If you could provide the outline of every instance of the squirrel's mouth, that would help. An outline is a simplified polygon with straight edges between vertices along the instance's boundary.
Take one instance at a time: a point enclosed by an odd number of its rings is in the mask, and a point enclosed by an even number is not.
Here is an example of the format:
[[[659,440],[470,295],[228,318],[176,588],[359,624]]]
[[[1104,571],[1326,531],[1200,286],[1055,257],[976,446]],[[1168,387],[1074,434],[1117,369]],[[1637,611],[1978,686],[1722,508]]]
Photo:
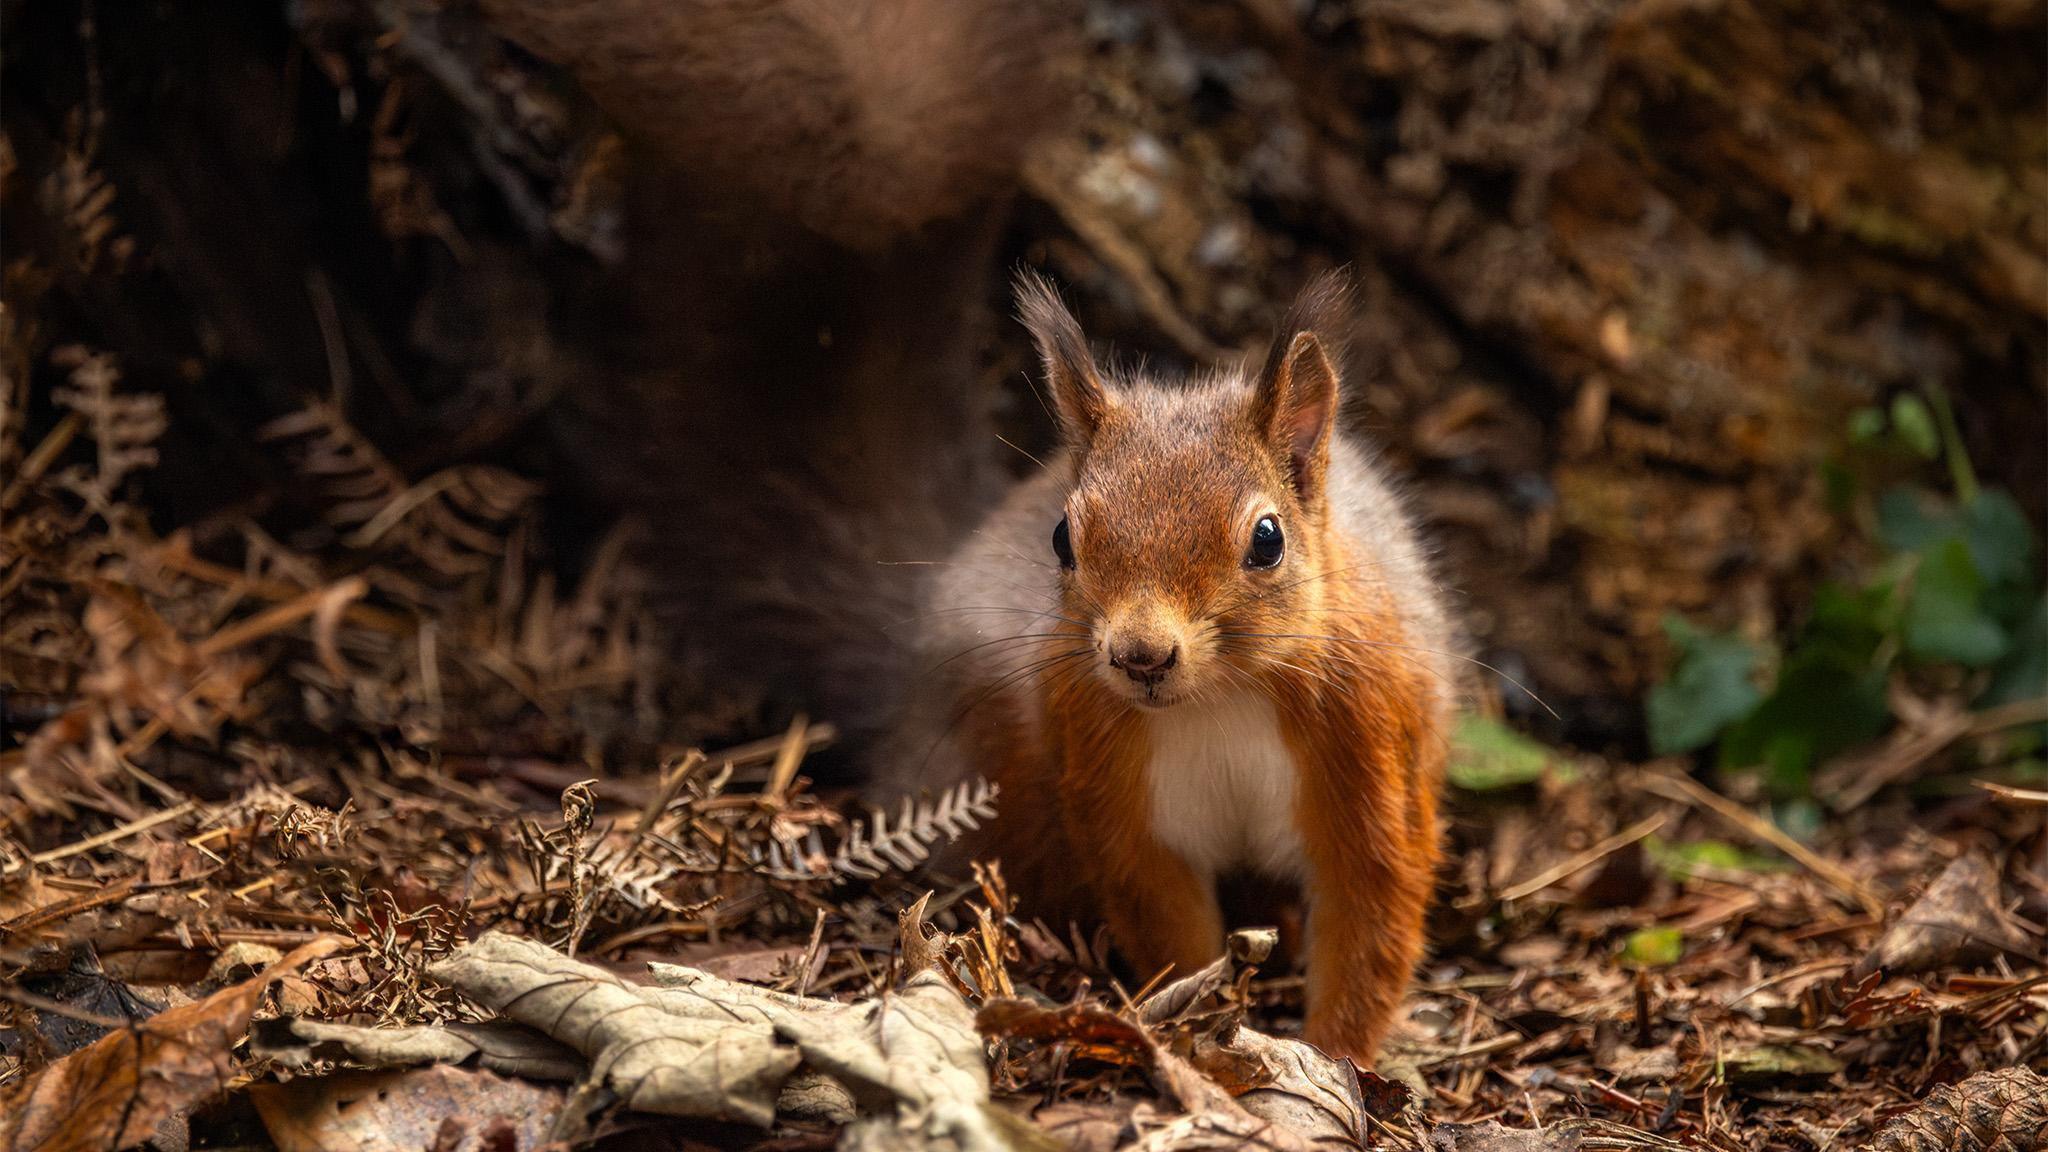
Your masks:
[[[1127,702],[1142,710],[1151,711],[1164,711],[1185,702],[1189,697],[1184,684],[1177,679],[1161,683],[1143,684],[1128,682],[1120,673],[1110,682],[1113,691]]]

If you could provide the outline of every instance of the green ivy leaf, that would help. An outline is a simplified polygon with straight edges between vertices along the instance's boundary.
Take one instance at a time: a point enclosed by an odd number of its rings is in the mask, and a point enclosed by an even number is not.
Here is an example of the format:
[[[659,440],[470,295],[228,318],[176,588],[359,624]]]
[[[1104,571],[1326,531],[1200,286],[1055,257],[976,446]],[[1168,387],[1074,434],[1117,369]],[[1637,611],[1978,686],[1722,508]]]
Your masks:
[[[1889,711],[1885,697],[1885,668],[1824,645],[1799,646],[1787,660],[1772,691],[1754,711],[1723,737],[1720,760],[1724,769],[1764,768],[1772,796],[1783,798],[1805,795],[1812,766],[1824,759],[1881,735],[1889,725]]]
[[[1950,504],[1933,493],[1915,488],[1901,486],[1889,489],[1880,496],[1877,507],[1879,536],[1886,548],[1895,553],[1922,553],[1942,540],[1963,535],[1961,519]]]
[[[1984,611],[1985,582],[1965,543],[1952,538],[1927,551],[1916,571],[1904,621],[1903,639],[1907,651],[1920,660],[1958,663],[1970,667],[1985,667],[1997,661],[2009,649],[2008,637],[1998,621]]]
[[[1980,704],[1987,707],[2048,695],[2048,595],[2035,600],[2032,611],[2012,633],[2012,647],[1998,666]]]
[[[1453,737],[1452,752],[1446,771],[1448,778],[1456,787],[1475,792],[1493,791],[1534,782],[1561,763],[1550,748],[1496,721],[1473,713],[1458,717]]]
[[[1651,690],[1646,701],[1646,719],[1652,750],[1659,755],[1672,755],[1703,748],[1728,727],[1744,718],[1756,707],[1762,696],[1751,680],[1761,656],[1757,649],[1738,636],[1703,634],[1675,615],[1665,618],[1665,629],[1678,654],[1669,678]]]
[[[1972,559],[1979,573],[1989,586],[2027,586],[2036,572],[2033,561],[2035,544],[2032,528],[2019,504],[2005,491],[1987,488],[1961,508],[1961,521]]]

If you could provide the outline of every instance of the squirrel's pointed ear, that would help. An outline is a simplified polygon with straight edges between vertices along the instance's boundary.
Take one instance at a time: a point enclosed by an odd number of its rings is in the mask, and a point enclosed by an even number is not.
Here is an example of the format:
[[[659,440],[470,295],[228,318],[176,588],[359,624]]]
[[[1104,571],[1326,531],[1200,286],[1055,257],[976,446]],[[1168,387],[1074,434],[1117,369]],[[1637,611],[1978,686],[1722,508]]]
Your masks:
[[[1029,269],[1019,271],[1015,283],[1020,318],[1033,337],[1041,357],[1062,434],[1072,443],[1084,443],[1092,436],[1108,409],[1108,399],[1080,326],[1047,280]]]
[[[1327,468],[1330,442],[1339,407],[1339,378],[1323,334],[1335,332],[1350,303],[1349,278],[1341,271],[1322,274],[1301,293],[1289,312],[1257,382],[1253,416],[1277,448],[1287,452],[1296,491],[1306,499],[1320,493]]]

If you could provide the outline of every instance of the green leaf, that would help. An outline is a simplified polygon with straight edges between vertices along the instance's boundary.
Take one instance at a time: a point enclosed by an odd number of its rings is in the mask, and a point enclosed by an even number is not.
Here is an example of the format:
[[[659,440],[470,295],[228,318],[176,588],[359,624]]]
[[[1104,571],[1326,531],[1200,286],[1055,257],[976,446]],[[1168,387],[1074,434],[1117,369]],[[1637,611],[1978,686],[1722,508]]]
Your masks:
[[[1979,704],[1987,707],[2048,695],[2048,596],[2036,599],[2032,612],[2012,633],[2012,646],[1995,671],[1992,680]]]
[[[1938,457],[1941,449],[1941,436],[1933,414],[1921,398],[1910,393],[1902,393],[1894,397],[1890,408],[1891,423],[1901,443],[1923,459],[1932,461]]]
[[[1751,680],[1761,656],[1758,650],[1738,636],[1700,633],[1681,618],[1672,615],[1665,620],[1665,629],[1678,654],[1669,679],[1650,690],[1646,703],[1646,719],[1652,750],[1659,755],[1671,755],[1700,749],[1755,708],[1762,696]]]
[[[1639,929],[1628,937],[1623,952],[1623,960],[1630,965],[1643,968],[1666,967],[1676,963],[1683,956],[1684,942],[1682,931],[1676,927],[1665,926]]]
[[[1560,763],[1552,749],[1496,721],[1474,714],[1465,714],[1457,720],[1447,774],[1454,786],[1476,792],[1494,791],[1534,782]]]
[[[1848,436],[1853,443],[1866,444],[1877,440],[1887,428],[1887,419],[1883,410],[1875,407],[1863,407],[1852,412],[1848,424]]]
[[[1881,542],[1894,553],[1921,553],[1942,540],[1963,535],[1962,520],[1947,501],[1922,489],[1901,486],[1889,489],[1880,496],[1878,503],[1878,528]]]
[[[1897,585],[1912,569],[1911,561],[1882,568],[1861,588],[1835,583],[1822,584],[1815,591],[1809,617],[1794,646],[1796,654],[1823,652],[1844,664],[1860,666],[1872,661],[1888,636],[1895,634],[1900,626],[1902,598],[1897,595]]]
[[[1834,646],[1810,643],[1795,650],[1783,666],[1778,682],[1763,702],[1748,716],[1726,734],[1722,742],[1720,760],[1723,769],[1764,768],[1771,795],[1778,798],[1802,797],[1808,790],[1808,776],[1815,763],[1883,734],[1890,722],[1885,695],[1886,668]]]
[[[1961,508],[1961,521],[1972,559],[1979,573],[1989,586],[2030,584],[2036,571],[2033,561],[2035,546],[2034,534],[2023,510],[2010,494],[1998,489],[1985,489]]]
[[[1987,667],[2004,655],[2010,645],[2003,627],[1983,610],[1984,581],[1965,543],[1951,539],[1927,551],[1915,573],[1912,592],[1906,608],[1903,638],[1907,652],[1924,661],[1959,663],[1971,667]]]
[[[1683,879],[1709,871],[1730,872],[1766,872],[1783,870],[1783,863],[1773,858],[1750,852],[1738,846],[1719,840],[1702,840],[1676,844],[1664,843],[1654,836],[1646,840],[1646,850],[1651,860],[1676,879]]]

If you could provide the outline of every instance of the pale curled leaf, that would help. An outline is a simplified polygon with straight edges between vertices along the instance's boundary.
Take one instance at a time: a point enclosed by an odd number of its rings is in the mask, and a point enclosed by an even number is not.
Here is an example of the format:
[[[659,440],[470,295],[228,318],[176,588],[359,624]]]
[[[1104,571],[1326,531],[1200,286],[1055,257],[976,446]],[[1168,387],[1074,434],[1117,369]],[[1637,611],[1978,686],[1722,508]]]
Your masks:
[[[666,1115],[723,1119],[767,1127],[773,1123],[776,1093],[801,1059],[795,1050],[779,1044],[768,1025],[727,1014],[721,1021],[666,1011],[658,991],[631,985],[604,970],[568,959],[536,942],[492,932],[429,969],[430,975],[479,1003],[563,1042],[592,1061],[592,1079],[614,1091],[631,1109]]]
[[[937,971],[918,972],[899,991],[860,1005],[844,1005],[738,985],[688,967],[653,964],[662,1004],[673,1012],[696,1013],[714,1010],[744,1019],[770,1022],[777,1035],[796,1044],[808,1065],[845,1085],[868,1112],[893,1112],[899,1130],[949,1142],[962,1150],[1020,1148],[1024,1131],[989,1105],[990,1085],[985,1053],[971,1007]],[[890,1137],[874,1134],[862,1137],[878,1148]]]
[[[1302,1041],[1274,1037],[1243,1027],[1230,1030],[1226,1042],[1196,1046],[1195,1063],[1236,1095],[1238,1104],[1250,1114],[1305,1137],[1317,1146],[1353,1148],[1365,1137],[1365,1108],[1357,1071],[1349,1061],[1330,1057]],[[1235,1083],[1225,1069],[1244,1080]]]
[[[568,1047],[519,1025],[499,1023],[475,1024],[456,1022],[436,1027],[371,1028],[289,1017],[260,1021],[253,1030],[250,1052],[288,1067],[303,1068],[317,1061],[348,1061],[378,1069],[430,1064],[461,1064],[473,1060],[478,1066],[504,1075],[538,1080],[573,1081],[582,1075],[587,1063]]]

